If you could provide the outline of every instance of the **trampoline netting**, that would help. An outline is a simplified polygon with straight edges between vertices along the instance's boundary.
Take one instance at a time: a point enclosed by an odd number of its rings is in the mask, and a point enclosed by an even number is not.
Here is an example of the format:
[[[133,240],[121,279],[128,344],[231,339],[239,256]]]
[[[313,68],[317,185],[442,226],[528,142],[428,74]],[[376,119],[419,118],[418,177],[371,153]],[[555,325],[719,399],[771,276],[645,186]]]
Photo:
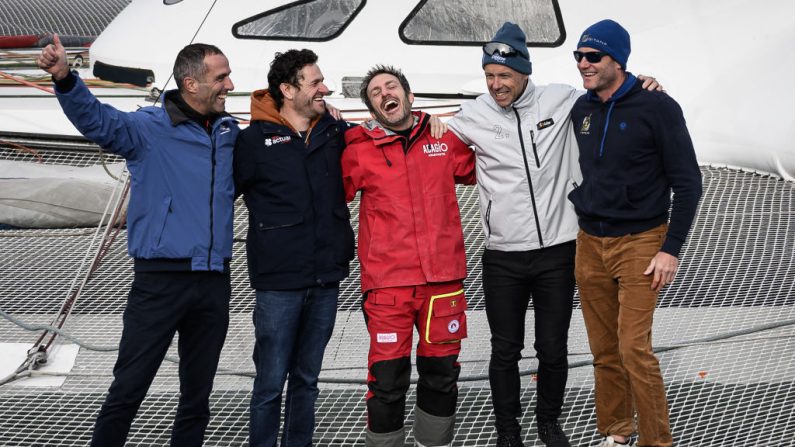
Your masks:
[[[720,167],[703,166],[705,192],[674,284],[662,293],[655,317],[654,337],[667,389],[675,442],[681,446],[792,445],[795,428],[795,185],[774,177]],[[50,349],[51,357],[78,341],[82,345],[61,386],[31,388],[16,380],[0,387],[0,446],[54,445],[79,446],[88,444],[95,417],[110,382],[116,352],[95,349],[117,346],[127,290],[132,279],[131,262],[126,255],[126,234],[123,230],[78,299],[64,328],[73,341],[59,335]],[[41,331],[27,331],[22,325],[50,325],[76,279],[87,268],[83,260],[96,232],[90,228],[65,230],[0,230],[0,310],[15,321],[0,318],[0,343],[33,343]],[[351,277],[342,284],[335,331],[325,355],[314,445],[363,445],[367,337],[360,308],[359,267],[354,261]],[[253,293],[249,288],[245,265],[246,208],[241,201],[237,204],[230,329],[212,396],[212,416],[205,445],[247,445],[249,391],[252,387]],[[488,383],[489,333],[484,310],[479,259],[483,246],[475,188],[460,187],[458,191],[463,220],[470,274],[466,282],[470,334],[463,346],[458,421],[453,444],[457,446],[488,446],[496,442]],[[573,445],[587,445],[596,440],[590,356],[580,311],[575,309],[570,336],[570,370],[562,423]],[[178,397],[176,364],[165,361],[133,425],[128,445],[166,445]],[[536,440],[533,410],[535,398],[533,333],[527,332],[522,370],[523,436],[529,446]],[[98,156],[72,141],[66,149],[38,149],[44,162],[85,166],[100,162]],[[33,160],[31,155],[0,145],[0,159]],[[351,204],[354,227],[358,226],[358,203]],[[529,311],[526,326],[532,329],[533,311]],[[409,436],[413,417],[410,412],[406,418]],[[3,362],[21,363],[22,358],[4,358]],[[413,386],[407,408],[414,406]],[[176,341],[170,354],[176,359]]]

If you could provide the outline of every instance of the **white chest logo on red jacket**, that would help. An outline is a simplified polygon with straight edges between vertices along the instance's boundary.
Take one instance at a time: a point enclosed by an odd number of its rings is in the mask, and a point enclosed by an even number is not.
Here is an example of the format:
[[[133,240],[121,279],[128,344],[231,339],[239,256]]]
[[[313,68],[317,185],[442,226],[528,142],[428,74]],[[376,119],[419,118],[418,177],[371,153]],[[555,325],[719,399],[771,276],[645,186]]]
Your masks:
[[[453,320],[448,323],[448,329],[449,333],[457,333],[460,328],[460,322],[457,320]]]
[[[272,137],[265,138],[264,142],[265,146],[270,146],[275,144],[286,143],[291,141],[291,137],[289,136],[280,136],[278,137]]]
[[[445,156],[449,146],[445,143],[436,142],[438,143],[434,143],[428,144],[423,145],[423,152],[427,155],[431,157],[436,156]]]

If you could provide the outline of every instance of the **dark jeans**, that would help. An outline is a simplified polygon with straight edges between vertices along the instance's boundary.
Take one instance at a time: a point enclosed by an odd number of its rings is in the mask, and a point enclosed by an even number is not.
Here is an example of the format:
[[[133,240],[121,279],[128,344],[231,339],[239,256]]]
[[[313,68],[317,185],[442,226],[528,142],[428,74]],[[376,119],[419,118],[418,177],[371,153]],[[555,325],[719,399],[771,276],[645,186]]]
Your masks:
[[[535,340],[534,345],[539,363],[536,415],[538,421],[553,421],[560,417],[568,372],[567,351],[568,332],[573,306],[575,241],[531,251],[513,252],[486,250],[483,256],[483,282],[487,316],[491,332],[492,351],[489,368],[489,375],[497,433],[517,433],[521,430],[517,419],[521,416],[520,397],[520,381],[518,364],[524,344],[525,332],[525,317],[531,295],[535,312]]]
[[[200,272],[136,272],[123,317],[123,327],[118,356],[114,369],[114,379],[97,419],[91,445],[99,447],[123,446],[133,419],[151,384],[176,332],[180,334],[178,345],[179,359],[180,397],[171,437],[171,446],[201,446],[210,415],[209,397],[229,322],[230,277],[228,273]]]
[[[253,357],[257,373],[250,405],[250,446],[255,447],[273,447],[277,445],[281,412],[282,393],[287,380],[284,410],[284,426],[280,445],[284,447],[311,447],[315,422],[314,405],[319,394],[318,379],[326,346],[332,334],[335,323],[339,286],[332,286],[280,291],[257,291],[256,296],[257,301],[253,316],[256,340]]]

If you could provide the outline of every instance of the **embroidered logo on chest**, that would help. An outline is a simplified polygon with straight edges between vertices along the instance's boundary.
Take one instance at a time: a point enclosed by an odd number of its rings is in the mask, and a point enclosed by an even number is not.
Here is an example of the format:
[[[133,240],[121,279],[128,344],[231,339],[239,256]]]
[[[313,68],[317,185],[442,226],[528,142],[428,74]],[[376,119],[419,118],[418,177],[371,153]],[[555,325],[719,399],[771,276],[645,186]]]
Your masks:
[[[445,156],[449,148],[447,144],[443,142],[438,142],[434,143],[426,144],[422,146],[424,153],[430,157],[441,156]]]
[[[583,135],[590,135],[591,116],[590,114],[583,119],[581,127],[579,133]]]
[[[508,138],[508,132],[499,125],[494,125],[493,129],[495,132],[495,140],[499,140]]]
[[[276,137],[269,137],[265,138],[264,142],[265,146],[271,146],[275,144],[281,144],[286,143],[291,141],[291,137],[289,136],[280,136]]]

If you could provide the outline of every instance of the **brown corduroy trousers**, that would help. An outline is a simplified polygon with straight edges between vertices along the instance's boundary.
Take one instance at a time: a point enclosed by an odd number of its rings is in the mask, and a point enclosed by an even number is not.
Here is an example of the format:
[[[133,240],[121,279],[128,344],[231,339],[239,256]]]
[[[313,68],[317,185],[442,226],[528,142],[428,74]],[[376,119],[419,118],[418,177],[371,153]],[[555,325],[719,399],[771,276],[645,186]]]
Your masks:
[[[667,229],[665,224],[645,232],[617,237],[596,237],[580,231],[577,240],[575,275],[579,288],[582,310],[594,364],[597,429],[604,436],[612,435],[627,436],[634,432],[634,411],[638,416],[639,446],[667,447],[673,444],[669,425],[667,401],[659,363],[652,350],[652,324],[658,293],[651,289],[652,275],[647,276],[642,274],[662,245]]]

